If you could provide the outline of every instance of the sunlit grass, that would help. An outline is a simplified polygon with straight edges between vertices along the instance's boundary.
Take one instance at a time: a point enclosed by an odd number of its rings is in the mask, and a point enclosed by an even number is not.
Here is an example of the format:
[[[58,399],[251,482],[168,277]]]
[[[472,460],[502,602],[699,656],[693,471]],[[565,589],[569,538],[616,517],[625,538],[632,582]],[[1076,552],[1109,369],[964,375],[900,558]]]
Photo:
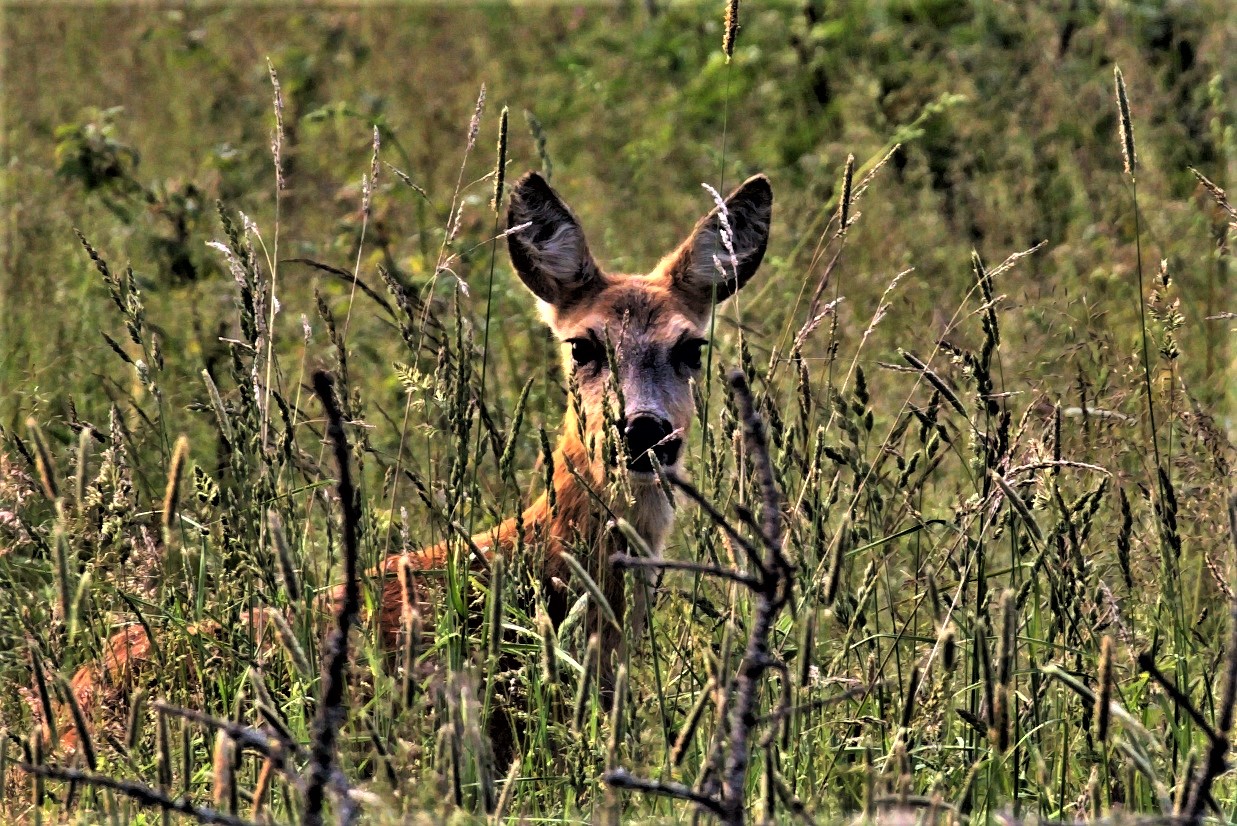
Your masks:
[[[909,807],[942,816],[1092,818],[1115,813],[1235,812],[1237,785],[1211,768],[1222,720],[1233,552],[1227,507],[1234,455],[1222,401],[1231,344],[1231,270],[1232,208],[1210,180],[1195,197],[1175,128],[1143,113],[1167,105],[1184,77],[1123,56],[1153,52],[1140,30],[1110,36],[1131,84],[1114,100],[1110,70],[1068,50],[1059,74],[1020,89],[1053,123],[1005,122],[981,71],[942,86],[937,67],[919,65],[874,111],[835,72],[830,53],[785,47],[777,38],[819,31],[788,13],[752,13],[729,43],[726,175],[762,168],[779,194],[772,254],[740,305],[720,310],[688,468],[695,491],[755,543],[744,517],[767,503],[723,372],[739,368],[767,433],[793,584],[767,640],[773,667],[755,692],[759,722],[743,791],[753,817],[832,819]],[[495,170],[541,165],[601,233],[601,248],[636,270],[700,210],[699,182],[717,175],[721,101],[661,62],[644,77],[672,101],[629,89],[604,31],[591,21],[563,36],[579,63],[541,76],[498,48],[470,64],[489,83],[484,111],[472,79],[437,89],[433,136],[378,109],[358,114],[366,81],[383,89],[396,71],[341,80],[288,54],[250,61],[267,88],[226,99],[191,51],[177,54],[242,126],[239,166],[188,167],[183,146],[147,149],[139,118],[96,112],[61,132],[56,192],[11,190],[30,247],[13,252],[5,299],[11,356],[0,356],[0,587],[0,684],[1,813],[14,822],[107,813],[122,821],[139,816],[123,791],[30,779],[14,761],[87,769],[241,817],[299,815],[303,794],[264,757],[171,707],[198,710],[305,746],[319,707],[324,592],[341,581],[342,520],[323,410],[306,382],[319,366],[332,372],[356,476],[361,565],[447,540],[462,559],[464,536],[514,514],[540,489],[569,383],[495,240]],[[533,548],[484,573],[453,563],[432,576],[441,600],[427,609],[407,597],[392,641],[380,639],[379,582],[366,576],[338,766],[373,819],[501,815],[535,822],[688,821],[693,805],[607,787],[607,769],[712,794],[759,593],[696,571],[665,571],[654,590],[648,631],[623,667],[621,702],[607,712],[597,688],[582,582],[560,628],[547,622]],[[632,51],[673,47],[712,82],[722,29],[681,9],[629,26]],[[743,549],[682,491],[669,559],[750,570]],[[909,31],[1002,69],[972,38],[996,36],[1014,21],[966,19],[932,33],[912,20],[882,21],[879,33]],[[1203,112],[1231,123],[1187,158],[1217,180],[1232,160],[1231,116],[1210,96]],[[571,123],[584,80],[610,103],[630,97],[624,125]],[[855,63],[874,84],[905,46],[878,39]],[[832,87],[811,137],[784,123],[820,94],[818,70]],[[490,737],[501,714],[513,719],[515,764],[497,762]],[[875,22],[850,11],[835,21],[853,50]],[[225,56],[230,22],[204,22],[202,49]],[[508,133],[505,105],[536,110],[531,134]],[[398,43],[366,14],[343,37]],[[509,25],[471,11],[453,25],[510,36]],[[270,81],[283,84],[272,188]],[[289,36],[320,46],[334,30],[314,17]],[[1138,199],[1121,183],[1138,133]],[[1028,12],[1027,30],[1064,37],[1052,18]],[[15,297],[42,273],[30,296],[58,296],[66,312]],[[27,183],[40,155],[23,149],[12,180]],[[1168,262],[1144,294],[1142,255]],[[27,10],[11,21],[29,33],[49,24]],[[1089,44],[1115,13],[1070,35]],[[1211,43],[1186,12],[1181,37]],[[659,135],[671,112],[683,117],[683,135]],[[90,103],[69,86],[70,119]],[[549,10],[545,26],[569,26],[570,16]],[[495,159],[480,134],[502,135]],[[1095,105],[1073,121],[1077,95]],[[91,182],[112,161],[118,178]],[[125,147],[143,141],[141,166]]]

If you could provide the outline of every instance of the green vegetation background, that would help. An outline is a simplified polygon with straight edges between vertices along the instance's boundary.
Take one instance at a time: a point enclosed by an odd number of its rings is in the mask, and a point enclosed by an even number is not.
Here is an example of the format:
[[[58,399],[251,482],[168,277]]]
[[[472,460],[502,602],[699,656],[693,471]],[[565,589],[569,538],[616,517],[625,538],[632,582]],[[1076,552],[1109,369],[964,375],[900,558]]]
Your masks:
[[[312,257],[351,270],[359,226],[360,177],[368,168],[371,123],[386,135],[382,156],[432,195],[428,204],[390,174],[382,174],[362,270],[385,257],[416,281],[436,257],[476,90],[485,82],[491,107],[465,180],[488,173],[498,107],[512,107],[511,173],[540,166],[521,111],[532,111],[545,127],[555,182],[588,229],[599,259],[618,271],[646,269],[674,244],[709,203],[702,188],[763,170],[775,181],[778,221],[760,300],[749,299],[757,348],[784,326],[790,297],[818,274],[805,269],[849,152],[863,165],[897,140],[905,145],[867,203],[848,252],[845,319],[862,324],[893,273],[916,268],[895,299],[898,322],[882,332],[937,331],[968,284],[970,248],[992,261],[1047,240],[1007,290],[1018,311],[1019,353],[1051,390],[1061,393],[1101,347],[1132,348],[1133,220],[1120,162],[1110,65],[1122,64],[1132,89],[1150,255],[1167,258],[1185,298],[1187,375],[1205,401],[1219,401],[1230,365],[1224,324],[1202,320],[1224,308],[1230,277],[1214,254],[1215,217],[1186,167],[1194,166],[1222,184],[1234,165],[1231,106],[1233,15],[1225,3],[1132,4],[906,3],[754,6],[746,11],[732,71],[720,53],[720,18],[711,7],[676,3],[654,17],[637,8],[594,5],[432,7],[419,5],[292,11],[262,6],[161,10],[139,6],[5,7],[5,240],[0,405],[7,423],[76,399],[84,415],[102,404],[98,375],[112,356],[95,331],[113,327],[90,263],[72,243],[75,226],[117,262],[132,261],[179,368],[195,373],[209,353],[231,290],[222,262],[204,243],[218,237],[216,198],[269,229],[273,215],[269,57],[280,74],[287,102],[289,187],[282,218],[281,255]],[[498,300],[509,362],[498,362],[503,387],[521,383],[520,343],[540,338],[531,304],[500,260]],[[280,324],[293,331],[310,304],[312,271],[286,268]],[[479,241],[492,227],[483,184],[463,218]],[[454,268],[469,283],[482,283],[488,247]],[[357,332],[357,348],[382,347],[381,339]],[[155,204],[143,204],[135,184],[154,193]]]
[[[215,202],[251,217],[271,245],[276,227],[269,58],[284,90],[286,191],[280,205],[278,258],[310,258],[352,272],[381,291],[377,264],[435,297],[433,309],[449,325],[456,278],[469,287],[459,304],[481,338],[494,218],[488,203],[498,109],[511,107],[510,177],[544,164],[523,112],[542,124],[554,184],[580,217],[598,259],[611,270],[647,270],[711,205],[701,182],[724,188],[757,171],[771,176],[776,198],[774,235],[765,268],[739,301],[746,342],[759,366],[798,329],[825,262],[812,259],[836,203],[847,153],[863,173],[898,142],[901,146],[867,191],[830,292],[844,295],[836,338],[850,355],[894,275],[911,267],[862,353],[872,399],[894,399],[876,416],[892,420],[908,383],[878,364],[898,361],[897,347],[928,353],[974,285],[971,249],[991,265],[1044,241],[1046,246],[1001,277],[1004,390],[1016,408],[1051,420],[1052,408],[1099,404],[1136,423],[1142,415],[1134,214],[1118,140],[1112,68],[1121,65],[1132,96],[1144,265],[1150,275],[1164,258],[1183,317],[1174,372],[1158,359],[1155,388],[1183,411],[1206,410],[1231,439],[1237,392],[1230,312],[1237,309],[1223,216],[1189,170],[1192,166],[1222,185],[1237,180],[1235,117],[1237,17],[1229,3],[943,2],[747,4],[732,64],[721,55],[721,8],[694,4],[387,6],[334,8],[5,5],[2,10],[4,246],[0,274],[0,425],[15,434],[29,415],[41,422],[66,466],[74,450],[73,421],[106,425],[111,405],[151,407],[147,391],[100,334],[124,341],[124,324],[73,231],[77,227],[117,270],[131,263],[164,354],[162,415],[205,456],[215,424],[199,373],[209,370],[229,398],[227,339],[239,338],[232,275],[208,241],[223,239]],[[406,394],[392,363],[410,359],[395,329],[343,280],[286,261],[280,265],[275,339],[286,370],[336,363],[314,291],[348,324],[349,375],[366,407],[370,447],[394,453]],[[537,377],[515,463],[524,489],[537,487],[538,426],[553,432],[563,405],[555,351],[500,250],[496,269],[488,401],[501,425],[528,377]],[[1189,469],[1177,480],[1190,577],[1198,697],[1209,693],[1225,624],[1202,559],[1223,546],[1225,476]],[[29,686],[26,640],[40,593],[54,601],[47,560],[3,561],[9,591],[0,601],[0,681]],[[1139,424],[1080,447],[1079,457],[1121,472],[1132,497],[1154,485]],[[458,257],[449,275],[433,280],[477,92],[484,82],[487,102],[480,138],[465,167]],[[383,165],[361,248],[361,176],[370,170],[373,124],[382,136],[381,158],[424,190],[424,196]],[[152,434],[134,465],[154,509],[166,469]],[[441,480],[447,453],[428,444],[445,426],[427,408],[420,471]],[[1091,775],[1065,762],[1056,812],[1067,816]],[[965,499],[970,482],[963,467],[942,470],[937,505]],[[488,484],[483,510],[495,516],[514,508],[519,491]],[[717,361],[736,362],[735,312],[723,313]],[[4,690],[0,718],[16,730],[28,724],[26,705]],[[820,331],[804,349],[808,369],[827,370],[829,337]],[[1181,770],[1191,737],[1174,727],[1165,772]],[[967,766],[946,760],[932,769],[959,793]],[[977,319],[949,333],[960,346],[975,348],[983,338]],[[88,660],[95,643],[66,650],[62,668]],[[205,691],[214,710],[226,709],[235,687]],[[1099,643],[1089,635],[1075,666],[1094,665]],[[849,800],[833,786],[819,809],[845,808]],[[792,370],[774,391],[793,404]],[[1115,516],[1094,543],[1108,554]],[[640,757],[660,766],[653,742]],[[1047,756],[1070,753],[1067,736]],[[1233,788],[1216,795],[1231,809]],[[1152,560],[1141,581],[1156,583]],[[858,654],[847,673],[863,676]]]

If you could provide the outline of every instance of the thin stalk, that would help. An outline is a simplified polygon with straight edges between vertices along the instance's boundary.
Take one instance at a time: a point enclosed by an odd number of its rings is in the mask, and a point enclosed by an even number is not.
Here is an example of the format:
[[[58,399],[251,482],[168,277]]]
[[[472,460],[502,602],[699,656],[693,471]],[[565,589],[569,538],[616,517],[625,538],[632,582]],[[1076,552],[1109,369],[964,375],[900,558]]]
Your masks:
[[[1131,184],[1135,222],[1136,266],[1138,285],[1138,301],[1141,335],[1141,346],[1145,389],[1154,459],[1157,470],[1162,467],[1154,408],[1151,369],[1148,339],[1148,326],[1146,321],[1145,298],[1141,246],[1141,221],[1137,193],[1136,179],[1131,176]],[[1159,493],[1163,498],[1163,488],[1159,485]]]

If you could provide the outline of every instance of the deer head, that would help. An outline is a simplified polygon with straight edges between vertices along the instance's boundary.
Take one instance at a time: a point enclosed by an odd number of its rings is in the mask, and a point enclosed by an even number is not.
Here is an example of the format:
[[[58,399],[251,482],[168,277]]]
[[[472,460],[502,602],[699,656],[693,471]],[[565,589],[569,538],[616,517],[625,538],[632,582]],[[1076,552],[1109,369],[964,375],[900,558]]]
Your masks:
[[[543,316],[562,345],[564,366],[573,390],[564,439],[582,431],[596,478],[600,478],[606,404],[622,399],[622,410],[608,419],[616,425],[632,482],[653,482],[652,456],[669,471],[679,468],[694,409],[691,382],[700,375],[712,309],[743,287],[758,269],[766,249],[772,212],[772,190],[764,175],[748,179],[726,198],[724,214],[718,207],[707,214],[680,245],[645,275],[604,273],[590,253],[583,230],[568,207],[540,175],[529,172],[514,186],[507,218],[508,227],[524,227],[508,235],[510,257],[522,281],[540,301]]]

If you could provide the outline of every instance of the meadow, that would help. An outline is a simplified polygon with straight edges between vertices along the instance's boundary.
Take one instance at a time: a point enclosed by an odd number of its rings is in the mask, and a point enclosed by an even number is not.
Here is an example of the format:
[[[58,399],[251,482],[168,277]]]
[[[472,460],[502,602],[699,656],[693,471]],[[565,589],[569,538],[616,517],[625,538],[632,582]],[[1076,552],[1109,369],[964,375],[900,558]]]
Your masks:
[[[328,811],[343,822],[688,822],[699,816],[762,821],[1237,821],[1237,784],[1227,770],[1237,677],[1237,505],[1233,505],[1237,388],[1233,181],[1237,179],[1237,15],[1226,0],[1184,4],[903,0],[744,4],[728,46],[724,4],[649,2],[611,4],[72,6],[8,3],[1,7],[4,238],[0,271],[0,820],[7,822],[303,822],[316,756],[315,720],[331,687],[345,691]],[[755,172],[769,175],[775,198],[770,245],[754,281],[717,312],[694,395],[696,413],[666,559],[682,565],[626,587],[651,605],[645,630],[633,627],[612,709],[599,693],[587,619],[602,597],[585,576],[572,577],[567,620],[550,629],[533,554],[477,576],[452,562],[439,578],[442,606],[386,653],[374,611],[382,586],[366,573],[390,554],[462,539],[514,514],[540,492],[574,380],[506,254],[504,199],[494,192],[537,169],[572,206],[600,263],[617,272],[647,272],[714,204],[703,183],[724,193]],[[363,573],[349,681],[333,681],[322,594],[340,583],[352,550]],[[141,662],[117,676],[99,670],[121,628],[154,641]],[[487,733],[496,714],[514,714],[514,761],[497,760]],[[722,780],[736,753],[750,762],[736,787]],[[735,705],[749,702],[752,737],[738,737]]]

